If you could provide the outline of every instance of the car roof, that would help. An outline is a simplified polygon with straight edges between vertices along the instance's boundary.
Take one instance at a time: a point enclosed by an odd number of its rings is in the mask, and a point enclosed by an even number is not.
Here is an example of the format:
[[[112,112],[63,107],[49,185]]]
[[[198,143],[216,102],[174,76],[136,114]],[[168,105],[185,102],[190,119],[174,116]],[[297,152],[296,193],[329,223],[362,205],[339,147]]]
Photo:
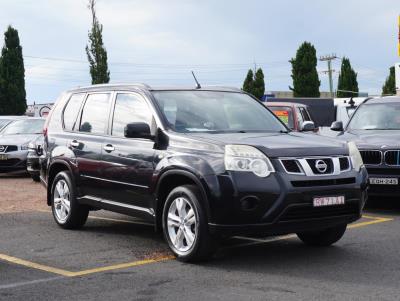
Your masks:
[[[302,104],[298,103],[286,102],[266,102],[265,105],[268,106],[285,106],[294,107],[292,106],[299,107],[307,107],[307,105]]]
[[[371,104],[384,103],[400,103],[400,97],[396,96],[388,96],[384,97],[380,97],[368,99],[363,103],[367,104]]]
[[[6,115],[2,115],[4,116],[0,116],[0,119],[5,120],[14,120],[25,119],[29,117],[27,116],[18,116]]]
[[[145,84],[140,83],[136,83],[128,84],[121,83],[119,84],[101,84],[81,87],[67,91],[67,92],[74,93],[80,92],[97,91],[122,90],[137,89],[149,91],[194,91],[192,90],[199,91],[212,91],[235,92],[243,92],[241,89],[233,87],[223,86],[205,86],[197,89],[195,86],[186,87],[176,86],[152,86]]]

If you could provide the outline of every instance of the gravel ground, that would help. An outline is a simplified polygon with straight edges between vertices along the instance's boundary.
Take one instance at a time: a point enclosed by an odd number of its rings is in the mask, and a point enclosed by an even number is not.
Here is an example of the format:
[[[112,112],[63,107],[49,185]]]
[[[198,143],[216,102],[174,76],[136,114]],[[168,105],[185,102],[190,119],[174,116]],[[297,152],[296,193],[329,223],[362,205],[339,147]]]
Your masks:
[[[44,187],[39,183],[35,182],[29,177],[25,175],[18,175],[12,176],[0,175],[0,213],[19,212],[37,210],[44,210],[48,209],[46,202],[46,193]]]

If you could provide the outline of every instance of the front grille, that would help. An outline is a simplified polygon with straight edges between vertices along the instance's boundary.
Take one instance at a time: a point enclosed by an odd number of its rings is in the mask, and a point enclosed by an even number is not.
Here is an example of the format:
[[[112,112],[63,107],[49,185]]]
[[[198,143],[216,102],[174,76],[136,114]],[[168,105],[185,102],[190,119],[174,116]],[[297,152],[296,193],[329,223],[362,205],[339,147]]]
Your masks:
[[[21,161],[18,159],[9,159],[7,160],[0,160],[0,166],[3,167],[11,167],[15,165]]]
[[[332,159],[328,158],[324,158],[320,159],[306,159],[307,162],[312,170],[314,174],[329,174],[333,173],[333,163]],[[317,167],[322,165],[324,165],[325,163],[325,168],[323,169]]]
[[[387,175],[400,176],[400,168],[367,168],[368,173],[371,175]]]
[[[319,218],[324,218],[340,216],[349,215],[354,215],[359,214],[359,207],[355,204],[346,204],[344,205],[331,206],[323,207],[312,207],[311,205],[305,206],[291,207],[281,216],[280,221],[289,221],[310,219]]]
[[[375,165],[381,164],[382,162],[382,152],[377,150],[362,150],[360,151],[364,164]]]
[[[347,178],[320,180],[297,181],[291,181],[293,187],[307,187],[322,186],[341,185],[350,184],[354,184],[357,180],[353,177],[349,178]]]
[[[385,152],[385,162],[387,165],[391,165],[400,166],[400,151],[398,150],[391,150],[393,151],[389,151]]]
[[[16,151],[18,150],[18,146],[14,145],[0,145],[0,153],[6,153]]]
[[[349,158],[347,157],[341,157],[340,159],[339,157],[340,169],[342,171],[344,171],[349,169],[350,167]]]
[[[302,172],[296,160],[290,159],[286,159],[288,160],[281,160],[282,163],[287,172],[292,173],[302,173]]]

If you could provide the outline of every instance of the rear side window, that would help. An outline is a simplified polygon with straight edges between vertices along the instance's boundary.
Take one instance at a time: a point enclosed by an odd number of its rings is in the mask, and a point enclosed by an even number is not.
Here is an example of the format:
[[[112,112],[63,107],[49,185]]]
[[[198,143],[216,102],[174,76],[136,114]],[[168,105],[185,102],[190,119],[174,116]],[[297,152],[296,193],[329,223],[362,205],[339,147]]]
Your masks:
[[[107,127],[108,118],[109,114],[110,100],[110,94],[90,94],[87,99],[82,113],[81,121],[79,129],[80,132],[86,132],[96,134],[104,134]]]
[[[116,96],[113,122],[112,129],[112,136],[124,137],[124,130],[127,124],[135,122],[143,122],[148,124],[151,126],[152,115],[148,106],[144,99],[138,94],[132,93],[121,93]]]
[[[63,116],[64,126],[65,130],[69,130],[69,131],[73,130],[77,117],[80,107],[84,99],[85,95],[86,94],[82,93],[80,94],[76,94],[72,95],[64,110]]]

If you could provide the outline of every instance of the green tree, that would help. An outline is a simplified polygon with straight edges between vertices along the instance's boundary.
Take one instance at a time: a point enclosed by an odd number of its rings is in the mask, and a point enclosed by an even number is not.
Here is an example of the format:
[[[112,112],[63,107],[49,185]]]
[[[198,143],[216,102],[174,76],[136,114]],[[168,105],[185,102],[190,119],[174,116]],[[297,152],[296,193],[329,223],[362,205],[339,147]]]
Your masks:
[[[288,87],[293,91],[294,97],[319,97],[320,95],[319,89],[320,85],[317,69],[317,60],[315,47],[309,42],[304,42],[298,49],[296,53],[296,57],[291,59],[290,62],[292,65],[292,71],[293,87]]]
[[[249,70],[246,77],[244,81],[242,90],[248,93],[253,94],[254,79],[254,75],[252,70],[250,68]]]
[[[357,97],[359,91],[357,79],[357,74],[353,69],[348,58],[344,57],[341,64],[341,69],[338,80],[337,95],[337,97]],[[352,93],[352,92],[356,92],[357,93]]]
[[[395,74],[395,67],[393,66],[389,68],[390,72],[389,75],[386,79],[385,83],[382,88],[382,95],[395,95],[396,93]]]
[[[260,67],[256,72],[254,79],[253,86],[253,93],[252,93],[257,99],[261,99],[264,95],[265,89],[264,75],[262,70]]]
[[[21,115],[25,114],[27,106],[26,105],[25,77],[25,73],[22,50],[17,30],[10,26],[4,34],[5,38],[5,44],[1,51],[0,66],[0,115]]]
[[[108,83],[110,79],[110,73],[108,69],[107,57],[107,53],[103,43],[102,34],[103,26],[99,22],[96,15],[95,4],[96,6],[96,0],[89,0],[89,4],[88,7],[91,11],[92,17],[92,26],[91,30],[88,35],[90,47],[88,44],[86,47],[86,51],[88,59],[90,66],[90,72],[92,80],[92,84]]]

